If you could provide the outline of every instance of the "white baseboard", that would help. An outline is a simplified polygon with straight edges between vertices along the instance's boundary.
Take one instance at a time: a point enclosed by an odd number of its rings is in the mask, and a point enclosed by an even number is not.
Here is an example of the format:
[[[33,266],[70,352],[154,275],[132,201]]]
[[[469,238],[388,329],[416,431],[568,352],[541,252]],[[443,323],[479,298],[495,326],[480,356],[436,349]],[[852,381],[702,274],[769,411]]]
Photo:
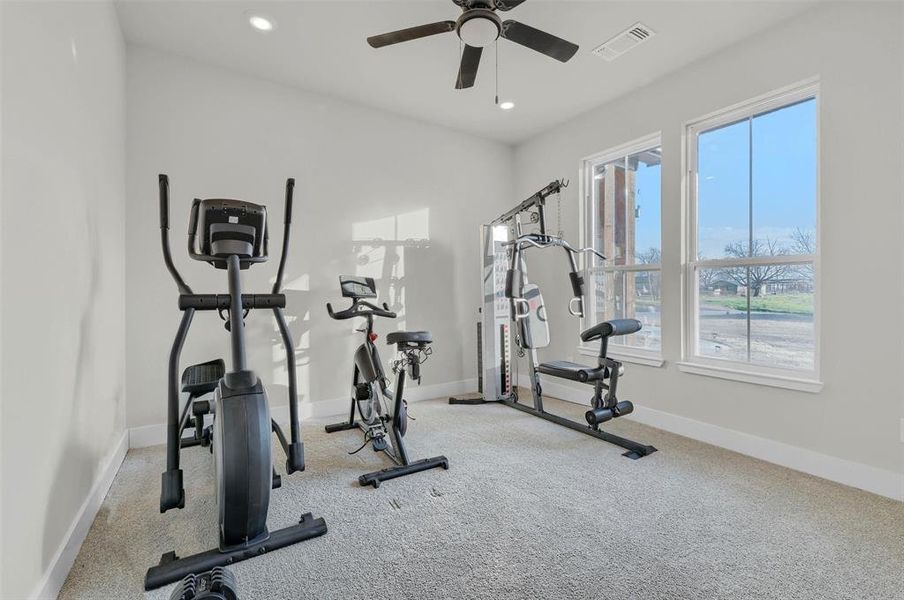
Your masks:
[[[108,491],[127,453],[130,436],[128,431],[124,431],[119,440],[104,462],[99,476],[51,560],[41,580],[29,597],[34,600],[48,600],[55,599],[59,593]]]
[[[832,456],[773,440],[699,421],[671,413],[635,404],[635,410],[631,415],[624,417],[654,427],[785,467],[904,502],[904,474]],[[588,405],[593,392],[585,385],[583,390],[547,380],[543,381],[544,395],[579,404]],[[529,377],[523,376],[518,380],[523,387],[530,387]]]
[[[477,378],[419,386],[408,383],[404,395],[409,402],[413,402],[444,397],[477,390]],[[300,417],[303,422],[308,421],[320,422],[339,415],[347,415],[350,400],[346,397],[312,402],[306,402],[299,405]],[[140,448],[164,444],[166,440],[166,425],[162,423],[131,428],[129,432],[129,448]],[[271,407],[271,417],[279,423],[287,423],[289,419],[289,405]]]

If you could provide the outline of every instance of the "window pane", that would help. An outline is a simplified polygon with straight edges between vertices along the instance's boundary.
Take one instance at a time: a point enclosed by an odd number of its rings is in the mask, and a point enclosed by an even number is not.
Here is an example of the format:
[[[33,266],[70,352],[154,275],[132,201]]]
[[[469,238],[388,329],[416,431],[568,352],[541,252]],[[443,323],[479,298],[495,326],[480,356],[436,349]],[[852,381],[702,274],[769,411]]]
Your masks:
[[[753,237],[763,245],[774,245],[784,254],[815,254],[817,161],[816,106],[815,98],[757,116],[752,119]]]
[[[607,256],[607,265],[660,264],[661,210],[660,174],[661,151],[658,146],[606,163],[593,165],[591,186],[597,227],[594,233],[594,246]]]
[[[626,260],[627,264],[661,264],[661,150],[656,148],[629,156],[627,160],[628,175],[626,181],[628,188],[627,196],[633,204],[633,213],[629,211],[626,226],[633,234],[633,244],[629,244],[629,251]]]
[[[698,259],[708,259],[747,256],[750,235],[749,154],[749,121],[746,120],[702,133],[698,136],[698,179],[697,183]]]
[[[814,276],[812,264],[791,266],[771,267],[775,277],[770,281],[761,285],[757,293],[751,288],[751,333],[750,338],[751,362],[772,367],[805,370],[813,370],[815,365]]]
[[[605,320],[624,318],[635,318],[643,324],[642,330],[634,334],[612,338],[609,344],[659,351],[661,347],[661,279],[659,270],[632,272],[609,271],[605,272],[597,271],[593,277],[594,289],[593,323],[588,322],[587,327]]]
[[[697,274],[699,295],[698,314],[698,355],[778,368],[809,370],[815,369],[814,275],[812,263],[798,265],[779,264],[713,269],[699,269]]]
[[[697,275],[699,295],[698,304],[698,354],[704,356],[746,362],[748,357],[747,304],[746,270],[698,269]]]

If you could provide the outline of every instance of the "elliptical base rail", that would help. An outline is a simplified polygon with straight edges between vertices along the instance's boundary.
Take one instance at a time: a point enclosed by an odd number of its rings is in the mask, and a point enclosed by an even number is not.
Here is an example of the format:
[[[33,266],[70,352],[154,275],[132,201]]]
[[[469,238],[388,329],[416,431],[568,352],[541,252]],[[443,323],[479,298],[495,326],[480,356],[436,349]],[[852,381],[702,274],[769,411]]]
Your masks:
[[[179,581],[189,574],[209,571],[215,567],[228,565],[264,554],[268,552],[323,535],[328,531],[324,518],[314,518],[311,513],[305,513],[301,518],[298,524],[271,532],[267,540],[244,547],[224,552],[216,548],[190,556],[179,558],[172,552],[163,555],[159,564],[148,569],[145,579],[145,590],[149,591]]]

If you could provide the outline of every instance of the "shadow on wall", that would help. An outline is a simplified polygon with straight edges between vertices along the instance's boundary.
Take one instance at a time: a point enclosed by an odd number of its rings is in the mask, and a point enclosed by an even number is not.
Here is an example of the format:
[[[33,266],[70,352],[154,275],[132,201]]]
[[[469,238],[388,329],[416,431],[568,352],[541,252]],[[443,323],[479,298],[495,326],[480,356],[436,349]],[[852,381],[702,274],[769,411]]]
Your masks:
[[[352,228],[353,252],[356,257],[356,276],[374,277],[381,300],[388,303],[391,310],[398,315],[393,327],[403,331],[407,326],[406,301],[406,287],[411,276],[406,271],[406,257],[411,263],[418,252],[428,252],[431,247],[429,233],[429,207],[416,211],[369,221],[353,223]]]
[[[88,265],[86,297],[81,301],[67,290],[61,301],[80,307],[80,313],[74,367],[70,377],[72,394],[67,429],[60,458],[55,470],[44,519],[42,547],[42,568],[49,566],[61,542],[66,541],[66,533],[82,502],[87,497],[103,466],[100,461],[110,449],[110,440],[116,433],[115,423],[124,422],[122,398],[124,392],[120,369],[99,362],[104,355],[96,334],[104,326],[102,296],[103,254],[97,230],[97,222],[89,206],[85,215],[85,239]],[[103,439],[92,439],[87,432],[96,430],[98,422],[110,425],[100,429],[109,432]],[[109,397],[99,401],[95,396],[99,391],[107,389]],[[115,385],[110,386],[103,376],[116,378]],[[56,365],[48,365],[47,369],[54,369]],[[79,503],[73,507],[73,500]]]
[[[391,331],[409,328],[431,330],[436,341],[434,367],[445,364],[436,377],[431,377],[430,368],[425,371],[428,382],[437,383],[447,380],[460,369],[459,352],[443,353],[443,339],[455,335],[452,283],[453,259],[451,251],[431,241],[429,233],[429,207],[382,218],[352,223],[351,246],[332,262],[344,265],[354,263],[354,275],[375,278],[379,303],[386,302],[398,316],[396,320],[377,319],[377,330],[381,337]],[[323,306],[327,298],[314,297],[309,274],[303,274],[287,282],[284,291],[287,297],[287,319],[295,348],[301,418],[311,415],[311,403],[337,398],[313,397],[311,382],[314,377],[338,379],[342,384],[351,379],[351,356],[353,347],[360,343],[359,334],[352,331],[362,324],[356,319],[343,326],[329,319]],[[267,334],[271,340],[274,389],[270,399],[281,405],[287,393],[286,356],[278,330],[272,319]],[[339,365],[328,359],[323,343],[320,349],[312,348],[312,332],[316,325],[323,325],[321,340],[329,339],[331,348],[338,339],[343,349]],[[334,304],[339,293],[338,276],[352,273],[348,267],[339,267],[326,289]],[[335,387],[321,385],[319,389]]]

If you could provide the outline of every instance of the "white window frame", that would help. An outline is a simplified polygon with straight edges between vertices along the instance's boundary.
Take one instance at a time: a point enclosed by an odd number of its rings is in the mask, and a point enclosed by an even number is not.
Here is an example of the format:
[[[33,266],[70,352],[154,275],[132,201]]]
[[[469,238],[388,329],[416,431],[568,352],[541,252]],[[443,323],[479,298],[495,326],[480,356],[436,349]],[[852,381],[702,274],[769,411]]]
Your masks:
[[[593,169],[596,165],[613,161],[652,148],[661,147],[662,137],[659,131],[592,155],[582,158],[579,167],[579,180],[581,245],[585,247],[593,244],[595,228],[599,226],[592,196],[592,185]],[[664,340],[660,340],[659,351],[627,346],[617,343],[610,343],[608,354],[614,358],[638,364],[658,367],[663,365],[662,352]],[[612,265],[605,267],[603,271],[618,272],[633,272],[658,271],[662,275],[662,262],[657,265],[638,264],[632,265]],[[582,343],[578,345],[577,350],[579,354],[596,357],[599,353],[599,343]],[[587,315],[595,312],[592,298],[584,315],[581,319],[581,331],[597,323],[590,323]],[[593,276],[590,271],[591,260],[587,257],[582,257],[582,271],[586,282],[590,282]],[[662,241],[662,223],[660,229],[660,252]],[[589,297],[585,287],[585,298]],[[663,301],[660,297],[661,308]],[[660,177],[662,185],[662,171]]]
[[[683,190],[686,224],[682,281],[684,301],[682,336],[682,360],[676,364],[681,371],[701,375],[809,392],[819,392],[823,386],[820,379],[821,295],[822,281],[820,263],[821,246],[820,139],[820,103],[818,79],[810,79],[687,122],[684,127],[686,181]],[[816,254],[804,255],[756,257],[732,259],[697,260],[698,227],[697,212],[697,160],[698,136],[704,132],[794,104],[813,98],[816,103]],[[766,264],[795,264],[812,263],[814,272],[814,366],[812,370],[786,369],[699,355],[697,349],[699,338],[699,292],[696,277],[697,268],[732,266],[754,266]]]

